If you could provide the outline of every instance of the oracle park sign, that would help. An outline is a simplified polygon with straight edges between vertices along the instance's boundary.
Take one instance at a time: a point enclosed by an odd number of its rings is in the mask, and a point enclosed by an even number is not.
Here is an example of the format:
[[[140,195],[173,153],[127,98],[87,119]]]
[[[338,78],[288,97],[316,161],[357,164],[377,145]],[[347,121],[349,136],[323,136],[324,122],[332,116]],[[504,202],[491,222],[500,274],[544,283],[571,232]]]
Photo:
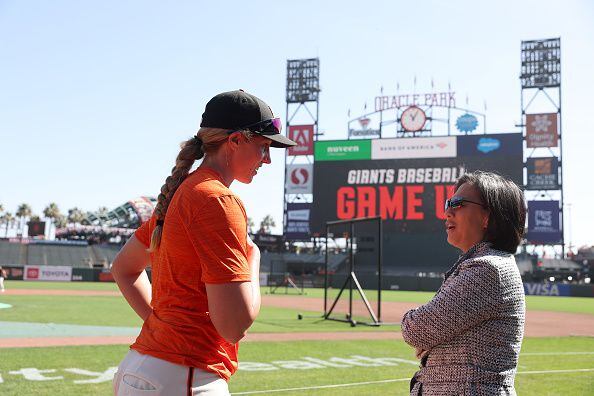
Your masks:
[[[455,181],[464,173],[475,170],[493,171],[510,178],[519,185],[523,185],[523,168],[522,135],[518,133],[505,133],[467,136],[453,136],[316,142],[314,148],[313,204],[311,208],[310,229],[313,234],[325,235],[325,225],[328,221],[380,216],[383,221],[383,261],[385,273],[445,272],[454,263],[460,252],[447,243],[444,224],[445,218],[444,201],[453,195]]]

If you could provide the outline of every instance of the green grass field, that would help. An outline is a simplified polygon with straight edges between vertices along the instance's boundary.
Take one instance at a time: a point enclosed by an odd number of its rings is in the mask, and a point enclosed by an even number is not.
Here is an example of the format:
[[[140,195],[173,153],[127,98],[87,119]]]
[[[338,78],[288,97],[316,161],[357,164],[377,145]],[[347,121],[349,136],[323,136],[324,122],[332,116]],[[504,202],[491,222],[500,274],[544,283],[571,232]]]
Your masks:
[[[594,314],[594,303],[593,299],[584,297],[567,297],[553,298],[545,296],[526,296],[527,310],[552,311]],[[22,289],[38,289],[79,290],[94,290],[115,291],[119,290],[114,283],[90,282],[30,282],[6,281],[7,288]],[[382,301],[388,301],[409,302],[423,304],[430,300],[434,293],[430,292],[396,291],[387,290],[382,292]],[[323,289],[304,289],[305,294],[302,297],[321,298],[324,296]],[[366,290],[365,292],[367,297],[370,301],[377,301],[377,291]],[[329,291],[328,296],[329,300],[337,295],[338,290],[334,289]],[[266,294],[271,290],[267,287],[262,287],[262,293]],[[283,295],[285,289],[279,288],[276,295]],[[291,291],[291,295],[295,295],[295,291]]]
[[[230,382],[230,390],[236,394],[323,395],[360,395],[407,394],[408,379],[417,368],[412,349],[402,341],[382,340],[363,341],[303,341],[281,342],[245,342],[240,347],[240,360],[243,366]],[[127,345],[102,346],[29,348],[0,348],[0,395],[111,395],[110,368],[116,366],[126,353]],[[516,381],[516,388],[519,395],[592,395],[594,387],[594,337],[562,337],[558,338],[528,338],[524,340]],[[11,304],[13,308],[0,310],[0,322],[25,322],[134,327],[140,326],[140,321],[121,297],[101,296],[30,296],[0,295],[0,303]],[[251,332],[270,332],[353,331],[348,324],[320,320],[314,317],[296,320],[297,310],[264,307]],[[527,301],[528,309],[551,310],[594,314],[594,299],[558,297],[538,297],[528,296]],[[47,283],[7,282],[7,288],[103,290],[117,290],[114,284],[96,283]],[[433,293],[390,291],[381,295],[385,301],[426,302]],[[22,368],[34,368],[45,371],[41,375],[55,378],[45,381],[32,381],[24,378]],[[330,367],[323,364],[333,358],[350,359],[349,367]],[[355,331],[396,331],[398,327],[385,326],[378,329],[360,326]],[[304,298],[321,297],[323,291],[308,289]],[[307,315],[319,316],[320,312],[302,312]],[[374,293],[368,292],[368,298],[373,299]],[[391,358],[382,361],[369,359]]]

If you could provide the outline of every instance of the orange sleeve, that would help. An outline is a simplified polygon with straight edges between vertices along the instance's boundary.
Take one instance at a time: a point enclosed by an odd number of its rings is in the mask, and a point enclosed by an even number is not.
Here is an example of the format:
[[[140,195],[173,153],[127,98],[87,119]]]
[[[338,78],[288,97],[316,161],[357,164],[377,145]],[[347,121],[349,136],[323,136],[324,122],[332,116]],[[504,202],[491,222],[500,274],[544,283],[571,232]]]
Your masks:
[[[211,284],[250,280],[250,269],[247,260],[247,222],[245,212],[241,203],[237,198],[231,195],[216,197],[210,197],[207,202],[199,211],[196,217],[188,227],[190,237],[199,257],[202,269],[202,282]]]
[[[134,236],[142,243],[148,248],[150,245],[151,236],[150,223],[151,223],[150,218],[149,220],[145,222],[134,232]]]

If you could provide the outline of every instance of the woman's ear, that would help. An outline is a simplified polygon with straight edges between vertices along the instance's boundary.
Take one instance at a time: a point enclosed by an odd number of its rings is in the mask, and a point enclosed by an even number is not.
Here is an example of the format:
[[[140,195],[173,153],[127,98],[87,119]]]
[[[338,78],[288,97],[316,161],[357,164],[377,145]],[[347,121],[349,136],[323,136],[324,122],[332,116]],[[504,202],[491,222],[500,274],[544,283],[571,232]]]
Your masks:
[[[234,133],[228,136],[228,142],[232,150],[235,150],[240,144],[242,140],[242,135],[239,133]]]
[[[486,230],[487,230],[489,222],[489,217],[488,215],[484,217],[483,222],[483,229]]]

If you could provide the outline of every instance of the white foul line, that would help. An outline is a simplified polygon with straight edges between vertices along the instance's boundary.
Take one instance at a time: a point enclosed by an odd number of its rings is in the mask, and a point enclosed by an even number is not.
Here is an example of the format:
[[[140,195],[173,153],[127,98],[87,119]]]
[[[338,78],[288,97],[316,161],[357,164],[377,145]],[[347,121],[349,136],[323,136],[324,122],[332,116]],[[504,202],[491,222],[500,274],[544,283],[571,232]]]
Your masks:
[[[308,387],[292,388],[278,389],[270,390],[250,391],[244,392],[232,393],[232,395],[248,395],[255,394],[272,393],[293,391],[306,390],[320,389],[333,388],[346,387],[355,386],[384,383],[399,382],[410,381],[410,378],[403,378],[399,379],[393,379],[374,381],[361,382],[357,383],[339,384],[325,385]]]
[[[366,385],[375,384],[410,381],[410,378],[402,378],[398,379],[393,379],[374,381],[360,382],[356,383],[324,385],[307,387],[291,388],[278,389],[266,390],[252,391],[232,393],[232,395],[247,395],[258,394],[273,393],[295,391],[299,391],[321,389],[345,387]],[[540,374],[563,373],[590,372],[594,371],[594,368],[590,368],[586,369],[560,370],[527,371],[517,372],[517,374]]]

